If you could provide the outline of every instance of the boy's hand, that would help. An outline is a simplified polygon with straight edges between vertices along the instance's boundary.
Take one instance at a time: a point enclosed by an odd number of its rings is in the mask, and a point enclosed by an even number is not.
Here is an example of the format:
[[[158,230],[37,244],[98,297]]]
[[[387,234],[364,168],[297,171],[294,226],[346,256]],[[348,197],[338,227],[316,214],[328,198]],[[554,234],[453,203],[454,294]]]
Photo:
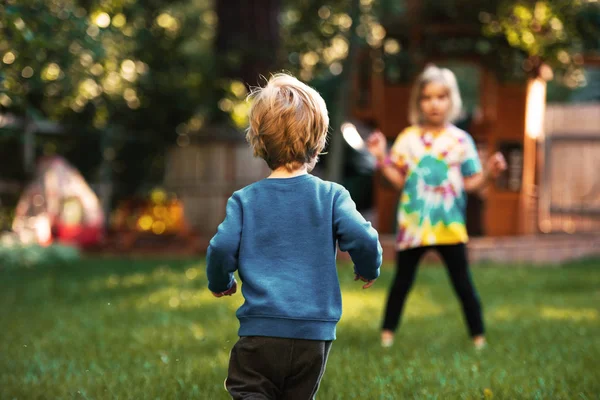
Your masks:
[[[370,280],[367,279],[355,273],[354,281],[356,281],[360,280],[367,283],[361,288],[365,289],[367,289],[369,288],[375,283],[376,279]]]
[[[230,296],[236,293],[237,291],[237,283],[234,279],[234,281],[231,287],[227,290],[223,292],[218,293],[210,292],[212,293],[214,297],[219,298],[225,296]]]

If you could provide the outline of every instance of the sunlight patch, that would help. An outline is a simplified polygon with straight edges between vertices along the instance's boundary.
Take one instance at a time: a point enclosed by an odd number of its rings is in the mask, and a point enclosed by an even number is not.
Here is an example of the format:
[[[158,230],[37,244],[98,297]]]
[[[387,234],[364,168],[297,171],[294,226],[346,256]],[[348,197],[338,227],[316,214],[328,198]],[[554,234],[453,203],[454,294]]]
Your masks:
[[[185,273],[187,279],[189,280],[193,280],[197,278],[200,272],[201,271],[197,268],[188,268]]]
[[[491,314],[492,319],[505,321],[513,319],[519,314],[517,311],[508,307],[502,307],[489,314]]]
[[[384,311],[385,305],[385,293],[381,291],[375,293],[368,291],[343,291],[343,311],[341,324],[364,324],[367,317],[380,319]],[[444,307],[434,302],[422,292],[416,291],[409,298],[405,307],[405,316],[408,318],[424,318],[441,315],[444,311]]]
[[[206,335],[205,334],[204,328],[200,325],[195,323],[191,323],[190,329],[195,339],[199,340],[203,339]]]
[[[535,309],[529,309],[527,313],[524,310],[507,307],[500,308],[491,313],[492,319],[507,321],[523,318],[525,313],[529,317],[537,315],[544,319],[559,320],[586,321],[595,321],[599,319],[599,314],[597,310],[590,308],[563,308],[546,306],[539,308],[537,314]]]
[[[129,288],[138,287],[155,283],[167,283],[173,285],[185,284],[193,280],[205,278],[205,273],[201,267],[190,267],[183,271],[172,270],[168,265],[161,265],[153,271],[146,273],[139,272],[123,276],[116,274],[112,274],[105,278],[93,279],[88,286],[91,291],[101,291],[106,289]]]
[[[148,279],[148,277],[144,274],[140,273],[136,273],[131,275],[126,276],[121,279],[121,286],[128,288],[129,288],[142,285],[146,283]]]
[[[148,309],[154,309],[159,308],[164,310],[173,309],[182,309],[182,310],[198,308],[205,305],[216,303],[217,301],[230,303],[230,308],[237,309],[242,301],[241,296],[234,296],[230,299],[217,299],[206,288],[196,289],[183,289],[176,286],[164,287],[154,291],[148,295],[137,299],[136,304],[136,308],[141,310]]]
[[[541,308],[541,316],[546,319],[561,320],[567,320],[580,321],[585,320],[590,321],[594,321],[598,320],[599,315],[597,310],[589,308],[584,308],[580,309],[574,308],[566,308],[546,307]]]
[[[439,303],[434,300],[430,288],[423,287],[412,290],[407,299],[404,309],[404,316],[409,319],[416,318],[426,318],[441,315],[445,311],[447,304]]]
[[[384,303],[382,295],[375,296],[367,291],[361,292],[349,292],[347,291],[343,293],[343,305],[342,320],[347,319],[363,318],[367,315],[379,315],[379,314]]]

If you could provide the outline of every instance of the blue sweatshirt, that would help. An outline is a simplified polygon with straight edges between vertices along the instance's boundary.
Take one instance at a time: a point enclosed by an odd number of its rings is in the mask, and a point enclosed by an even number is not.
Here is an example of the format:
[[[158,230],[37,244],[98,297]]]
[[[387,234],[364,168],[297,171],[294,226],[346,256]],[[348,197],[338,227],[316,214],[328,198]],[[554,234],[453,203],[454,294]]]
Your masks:
[[[264,336],[316,340],[335,340],[336,324],[342,313],[340,288],[336,268],[336,243],[344,251],[348,251],[355,265],[355,272],[368,280],[377,278],[382,260],[382,251],[376,230],[358,212],[349,192],[340,185],[322,180],[309,174],[289,178],[264,179],[234,193],[227,203],[226,216],[209,245],[207,256],[208,288],[215,293],[228,290],[234,282],[234,271],[239,270],[245,302],[236,313],[240,323],[239,336]]]

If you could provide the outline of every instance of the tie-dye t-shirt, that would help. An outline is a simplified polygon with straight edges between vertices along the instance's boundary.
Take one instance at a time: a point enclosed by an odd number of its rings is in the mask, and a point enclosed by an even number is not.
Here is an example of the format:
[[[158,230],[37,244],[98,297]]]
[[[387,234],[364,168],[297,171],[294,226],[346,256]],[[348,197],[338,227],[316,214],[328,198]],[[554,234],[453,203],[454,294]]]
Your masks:
[[[435,134],[425,132],[419,127],[411,127],[404,130],[397,138],[391,150],[390,159],[398,168],[406,174],[406,180],[398,208],[397,249],[401,250],[418,247],[436,245],[466,243],[468,239],[465,221],[467,198],[464,188],[463,178],[473,175],[481,171],[481,165],[475,145],[470,135],[454,126],[450,125],[442,131]]]

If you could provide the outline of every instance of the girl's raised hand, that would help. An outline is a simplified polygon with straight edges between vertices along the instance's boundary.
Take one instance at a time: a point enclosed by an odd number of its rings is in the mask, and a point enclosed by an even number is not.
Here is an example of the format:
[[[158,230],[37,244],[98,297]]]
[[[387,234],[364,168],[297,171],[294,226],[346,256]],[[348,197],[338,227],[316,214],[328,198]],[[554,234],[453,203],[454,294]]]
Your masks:
[[[376,131],[371,134],[367,140],[367,148],[370,153],[376,158],[380,161],[386,157],[387,149],[387,142],[385,137],[381,131]]]
[[[495,179],[507,168],[507,164],[504,157],[501,152],[497,152],[491,156],[488,160],[486,167],[487,173],[491,178]]]

